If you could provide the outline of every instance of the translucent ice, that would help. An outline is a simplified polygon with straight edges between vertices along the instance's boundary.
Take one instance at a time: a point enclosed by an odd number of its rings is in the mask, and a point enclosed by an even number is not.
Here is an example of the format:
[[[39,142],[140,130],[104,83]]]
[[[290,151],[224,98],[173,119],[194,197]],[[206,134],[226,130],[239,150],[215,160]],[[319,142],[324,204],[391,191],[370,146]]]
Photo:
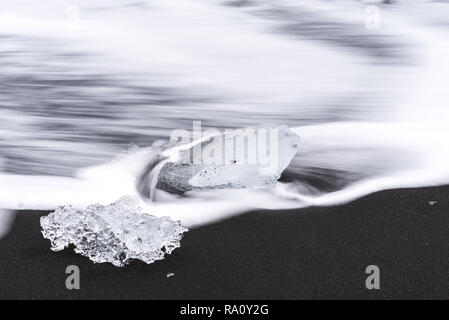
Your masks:
[[[235,130],[234,132],[217,134],[190,149],[181,151],[178,161],[169,161],[162,168],[159,174],[157,187],[166,191],[174,193],[181,193],[195,189],[264,187],[276,183],[297,152],[300,138],[286,127],[277,127],[275,128],[247,129]]]
[[[59,251],[73,244],[75,252],[87,257],[95,263],[109,262],[116,266],[121,267],[136,259],[141,260],[148,264],[152,263],[157,260],[162,260],[166,254],[170,254],[173,250],[179,247],[184,232],[189,231],[178,222],[166,217],[158,218],[143,212],[137,201],[129,197],[124,197],[115,203],[106,206],[98,205],[89,206],[85,211],[79,211],[69,206],[60,208],[47,216],[41,218],[41,223],[43,236],[51,241],[51,250]]]

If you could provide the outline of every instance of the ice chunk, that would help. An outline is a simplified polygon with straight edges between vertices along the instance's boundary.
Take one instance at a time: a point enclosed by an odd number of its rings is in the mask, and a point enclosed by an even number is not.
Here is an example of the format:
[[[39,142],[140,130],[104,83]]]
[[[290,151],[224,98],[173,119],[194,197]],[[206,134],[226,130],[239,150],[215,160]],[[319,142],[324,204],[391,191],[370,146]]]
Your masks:
[[[255,130],[245,129],[229,134],[223,133],[214,136],[210,139],[188,150],[184,150],[177,161],[168,161],[159,172],[157,188],[173,193],[181,193],[195,189],[228,188],[245,188],[269,186],[276,183],[297,152],[299,146],[300,138],[286,127],[277,127],[275,128],[264,128]],[[195,153],[199,150],[201,157],[195,159]]]
[[[169,254],[175,249],[179,247],[184,232],[189,231],[180,222],[174,221],[167,217],[158,218],[143,212],[136,200],[130,197],[123,197],[117,202],[107,206],[97,205],[91,205],[85,211],[80,211],[68,206],[59,208],[54,212],[40,219],[43,236],[51,241],[51,250],[56,251],[62,250],[70,245],[74,246],[75,252],[87,257],[95,263],[109,262],[116,266],[121,267],[136,259],[141,260],[148,264],[164,258],[165,254]]]

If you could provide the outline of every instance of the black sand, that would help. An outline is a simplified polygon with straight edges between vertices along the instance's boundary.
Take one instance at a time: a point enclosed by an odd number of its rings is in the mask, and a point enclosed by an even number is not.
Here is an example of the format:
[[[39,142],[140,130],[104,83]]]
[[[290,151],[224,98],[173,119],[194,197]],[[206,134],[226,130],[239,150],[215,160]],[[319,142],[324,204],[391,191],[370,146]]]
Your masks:
[[[190,231],[182,241],[182,247],[166,259],[150,265],[139,263],[121,269],[108,264],[95,264],[69,250],[58,253],[50,252],[48,240],[43,239],[40,231],[39,218],[44,212],[21,212],[17,214],[13,228],[7,236],[0,240],[0,298],[17,299],[81,299],[133,298],[144,299],[309,299],[440,298],[449,298],[449,187],[387,191],[375,194],[341,207],[315,208],[284,212],[263,212],[251,213],[213,225]],[[365,287],[365,268],[373,263],[381,268],[381,291],[368,291]],[[81,290],[71,292],[65,288],[66,266],[73,264],[79,266],[81,273]],[[439,201],[432,207],[428,201]],[[169,273],[176,273],[170,278],[165,277]]]

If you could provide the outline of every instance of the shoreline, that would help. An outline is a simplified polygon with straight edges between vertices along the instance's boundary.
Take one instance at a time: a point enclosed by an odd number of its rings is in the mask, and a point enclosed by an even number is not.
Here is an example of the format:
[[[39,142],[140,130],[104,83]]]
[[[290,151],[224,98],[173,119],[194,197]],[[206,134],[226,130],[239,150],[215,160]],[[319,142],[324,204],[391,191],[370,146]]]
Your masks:
[[[0,240],[0,299],[289,299],[404,299],[408,298],[435,299],[449,299],[449,214],[449,186],[428,188],[388,190],[376,193],[342,206],[332,207],[314,207],[296,210],[253,212],[189,231],[181,242],[181,247],[161,261],[148,265],[138,262],[124,268],[118,268],[108,264],[96,264],[68,249],[57,253],[50,251],[50,243],[40,234],[39,217],[48,213],[40,211],[21,211],[16,214],[10,232]],[[369,291],[365,287],[365,268],[370,265],[377,265],[380,269],[381,289]],[[76,265],[80,268],[81,290],[67,290],[65,286],[67,265]]]

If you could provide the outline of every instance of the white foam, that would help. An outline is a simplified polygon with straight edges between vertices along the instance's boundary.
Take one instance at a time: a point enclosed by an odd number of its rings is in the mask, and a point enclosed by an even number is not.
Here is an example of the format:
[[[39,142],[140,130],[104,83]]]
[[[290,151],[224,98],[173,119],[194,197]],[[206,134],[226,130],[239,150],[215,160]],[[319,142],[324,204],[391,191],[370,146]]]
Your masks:
[[[421,25],[419,20],[395,10],[382,12],[383,24],[388,31],[396,35],[414,39],[419,48],[417,66],[404,69],[390,66],[367,66],[363,57],[332,49],[331,46],[289,39],[265,31],[266,25],[256,18],[247,24],[243,13],[235,13],[206,3],[205,1],[154,1],[154,10],[132,14],[132,20],[114,12],[98,14],[88,10],[84,21],[77,29],[60,29],[65,24],[62,18],[54,15],[50,19],[45,9],[30,13],[27,6],[13,14],[6,12],[0,18],[0,29],[25,34],[83,38],[83,49],[94,47],[112,60],[127,63],[107,66],[114,69],[141,70],[159,75],[161,83],[172,87],[207,88],[209,93],[226,94],[236,100],[235,108],[239,108],[254,100],[267,102],[264,106],[305,101],[327,87],[329,94],[360,89],[357,81],[367,74],[373,87],[401,86],[412,78],[405,88],[414,89],[403,92],[396,109],[378,110],[374,122],[361,121],[329,123],[292,128],[302,140],[299,152],[290,169],[299,173],[306,166],[318,169],[341,171],[355,176],[352,183],[339,190],[327,193],[309,189],[306,185],[279,184],[274,190],[218,190],[200,193],[192,192],[189,199],[180,199],[165,195],[160,203],[146,203],[153,215],[171,217],[189,226],[202,225],[251,209],[264,208],[272,209],[299,208],[312,205],[333,205],[345,203],[374,192],[387,189],[443,185],[449,183],[448,112],[446,94],[449,72],[449,40],[436,26]],[[146,149],[137,151],[110,163],[83,170],[74,178],[0,174],[0,208],[51,210],[61,205],[84,207],[94,203],[110,204],[124,195],[137,196],[135,182],[137,176],[154,155],[154,150]],[[341,14],[342,19],[363,20],[358,14],[362,10]],[[348,8],[363,9],[360,5],[347,2]],[[384,77],[378,75],[388,70],[392,73]],[[327,1],[325,7],[333,5]]]

